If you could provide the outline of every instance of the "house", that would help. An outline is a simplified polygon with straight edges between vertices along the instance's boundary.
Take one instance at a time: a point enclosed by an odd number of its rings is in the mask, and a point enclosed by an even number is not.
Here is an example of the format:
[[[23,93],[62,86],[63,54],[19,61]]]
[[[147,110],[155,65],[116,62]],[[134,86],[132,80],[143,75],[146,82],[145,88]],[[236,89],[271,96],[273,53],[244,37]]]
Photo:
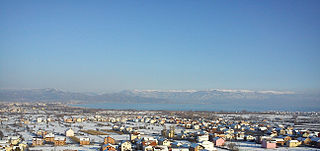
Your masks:
[[[307,131],[303,133],[302,136],[303,137],[309,137],[310,135],[310,133],[311,132]]]
[[[12,146],[12,150],[15,151],[23,151],[25,149],[23,147],[19,146]]]
[[[269,129],[266,127],[259,127],[259,130],[262,131],[267,131]]]
[[[65,131],[65,135],[68,137],[74,136],[74,132],[70,127],[69,129]]]
[[[319,148],[320,148],[320,138],[318,137],[315,137],[311,138],[311,140],[310,145],[311,143],[311,145],[316,147]]]
[[[129,133],[133,131],[133,128],[131,127],[125,127],[125,132]]]
[[[273,131],[272,130],[270,136],[273,137],[279,136],[278,135],[278,134],[276,130]]]
[[[279,130],[279,132],[280,135],[285,135],[286,133],[287,132],[283,129]]]
[[[153,151],[154,147],[153,149],[153,146],[144,146],[142,150],[145,151]]]
[[[255,141],[257,142],[255,143],[263,143],[261,142],[265,139],[266,140],[270,140],[273,138],[269,136],[257,136]]]
[[[13,145],[17,145],[21,140],[19,136],[7,136],[7,138],[6,138],[9,142],[9,143]]]
[[[287,128],[289,129],[286,129],[286,134],[288,135],[292,135],[293,134],[293,130],[291,128]]]
[[[169,151],[168,146],[160,145],[156,145],[158,146],[153,147],[153,151]]]
[[[84,119],[82,118],[78,118],[77,117],[76,122],[83,122]]]
[[[192,125],[192,128],[198,130],[196,129],[200,129],[200,125]]]
[[[186,143],[179,146],[181,147],[178,148],[190,148],[190,145]]]
[[[234,135],[229,133],[226,133],[224,137],[226,140],[232,140],[234,137]]]
[[[171,151],[189,151],[189,148],[171,148]]]
[[[203,146],[205,150],[211,151],[216,150],[214,147],[214,143],[213,143],[209,141],[203,141],[199,144]]]
[[[205,147],[197,143],[194,143],[190,145],[190,151],[198,151],[206,149],[205,148]]]
[[[0,140],[0,149],[11,150],[12,148],[9,142],[7,141],[9,140]]]
[[[302,145],[300,144],[302,143],[297,140],[288,140],[290,141],[286,141],[288,142],[286,143],[288,147],[296,147],[300,145]]]
[[[244,132],[236,132],[235,135],[235,139],[240,141],[246,139],[244,137],[244,135],[245,137]]]
[[[216,137],[225,138],[225,134],[223,133],[214,133],[212,137],[215,138]]]
[[[46,135],[47,133],[47,131],[42,130],[38,130],[36,134],[40,137],[42,137]]]
[[[125,141],[121,143],[120,146],[120,151],[132,151],[132,146],[131,142],[127,141]]]
[[[311,139],[310,138],[306,138],[300,137],[296,139],[299,141],[304,145],[310,145],[311,143]]]
[[[79,138],[80,144],[81,145],[89,145],[90,143],[90,138],[88,137],[81,137]]]
[[[217,146],[223,146],[225,142],[225,140],[224,139],[219,137],[214,137],[216,138],[213,138],[214,145]]]
[[[254,141],[255,139],[255,137],[251,135],[245,135],[245,140],[248,141]]]
[[[37,123],[41,123],[43,121],[42,118],[37,118]]]
[[[191,129],[192,128],[192,124],[190,123],[186,123],[185,126],[186,129]]]
[[[54,140],[54,145],[57,146],[62,146],[66,144],[66,138],[61,136],[57,137],[55,137]]]
[[[41,138],[33,138],[32,141],[32,146],[39,146],[43,145],[43,139]]]
[[[114,146],[115,142],[115,139],[109,136],[108,136],[104,138],[104,144],[113,144]]]
[[[159,140],[158,138],[159,145],[170,146],[171,146],[171,141],[165,138],[160,138]]]
[[[5,151],[12,151],[13,150],[13,146],[12,145],[8,145],[4,147]]]
[[[275,141],[265,140],[266,139],[262,140],[261,147],[264,148],[270,149],[275,148],[276,148],[276,142]]]
[[[45,135],[44,140],[47,142],[54,142],[54,137],[56,136],[52,133],[49,133]]]
[[[203,134],[205,135],[198,135],[197,138],[197,142],[208,141],[209,139],[209,135],[207,134]]]
[[[136,139],[137,138],[138,139],[142,138],[141,137],[139,132],[134,132],[129,134],[131,142],[132,141]]]
[[[72,118],[69,118],[65,119],[65,122],[70,123],[74,122],[73,121],[73,119]]]
[[[285,143],[293,139],[289,136],[279,136],[276,138],[282,138],[283,139]]]
[[[182,144],[183,145],[182,143],[178,142],[173,142],[172,144],[171,142],[171,147],[175,148],[179,148]]]
[[[276,142],[277,146],[284,146],[285,145],[285,141],[281,138],[273,138],[272,140]]]
[[[117,151],[116,146],[115,146],[111,144],[104,144],[103,146],[102,144],[101,151]]]
[[[142,145],[143,147],[148,146],[154,146],[158,145],[156,140],[145,140],[147,141],[142,141]]]
[[[23,151],[27,149],[28,147],[28,145],[26,141],[21,141],[23,142],[19,143],[20,150]]]

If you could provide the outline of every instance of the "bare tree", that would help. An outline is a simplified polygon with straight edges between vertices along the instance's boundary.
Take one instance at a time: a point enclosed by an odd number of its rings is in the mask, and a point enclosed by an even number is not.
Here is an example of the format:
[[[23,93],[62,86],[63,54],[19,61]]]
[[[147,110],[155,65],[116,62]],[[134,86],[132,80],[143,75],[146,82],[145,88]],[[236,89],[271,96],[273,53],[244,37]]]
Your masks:
[[[239,151],[239,150],[235,143],[230,143],[227,145],[230,150],[233,151]]]
[[[2,137],[4,136],[2,131],[0,131],[0,139],[4,138]]]

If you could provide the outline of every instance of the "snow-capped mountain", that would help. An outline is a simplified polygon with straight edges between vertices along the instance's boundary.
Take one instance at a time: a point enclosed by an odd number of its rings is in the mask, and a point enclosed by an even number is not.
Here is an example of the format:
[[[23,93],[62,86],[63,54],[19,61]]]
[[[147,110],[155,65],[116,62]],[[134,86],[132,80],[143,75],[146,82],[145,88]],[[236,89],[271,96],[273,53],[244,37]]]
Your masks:
[[[129,90],[123,91],[120,93],[127,95],[144,97],[153,98],[165,99],[182,100],[216,100],[229,99],[227,100],[234,99],[255,99],[257,100],[264,99],[276,96],[290,96],[295,95],[295,93],[290,91],[261,91],[243,90],[221,89],[212,89],[208,90]]]
[[[52,89],[21,89],[17,90],[13,89],[0,89],[0,101],[74,101],[74,100],[82,102],[104,102],[127,103],[177,103],[181,104],[186,103],[199,103],[203,104],[218,103],[278,103],[292,101],[289,103],[313,102],[320,103],[319,94],[306,94],[287,91],[275,91],[271,90],[263,91],[243,90],[221,89],[197,90],[127,90],[116,93],[106,93],[102,94],[94,93],[89,93],[69,92],[58,89]]]

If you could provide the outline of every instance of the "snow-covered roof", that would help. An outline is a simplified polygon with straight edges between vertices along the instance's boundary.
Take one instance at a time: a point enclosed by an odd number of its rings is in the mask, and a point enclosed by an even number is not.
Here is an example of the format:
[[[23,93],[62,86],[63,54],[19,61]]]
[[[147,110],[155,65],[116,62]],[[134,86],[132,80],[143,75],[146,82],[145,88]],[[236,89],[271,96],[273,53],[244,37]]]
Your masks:
[[[320,138],[318,137],[314,137],[310,139],[315,142],[320,142]]]
[[[62,136],[57,136],[59,137],[55,137],[54,140],[63,141],[66,139],[66,138]]]
[[[88,137],[80,137],[80,139],[79,137],[80,141],[90,141],[90,138]]]
[[[39,140],[44,140],[42,138],[34,137],[36,138],[33,138],[31,139],[36,141]]]
[[[56,136],[52,133],[48,133],[50,134],[45,135],[45,137],[52,137]]]

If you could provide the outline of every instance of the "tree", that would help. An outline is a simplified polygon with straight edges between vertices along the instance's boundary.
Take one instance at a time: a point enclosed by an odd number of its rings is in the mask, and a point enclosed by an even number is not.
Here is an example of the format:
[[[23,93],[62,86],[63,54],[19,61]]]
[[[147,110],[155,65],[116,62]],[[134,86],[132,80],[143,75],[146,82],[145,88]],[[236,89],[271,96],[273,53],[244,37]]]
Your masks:
[[[230,150],[233,151],[239,151],[239,149],[237,148],[235,143],[230,143],[227,145]]]
[[[4,138],[2,137],[4,136],[2,131],[0,131],[0,139]]]

